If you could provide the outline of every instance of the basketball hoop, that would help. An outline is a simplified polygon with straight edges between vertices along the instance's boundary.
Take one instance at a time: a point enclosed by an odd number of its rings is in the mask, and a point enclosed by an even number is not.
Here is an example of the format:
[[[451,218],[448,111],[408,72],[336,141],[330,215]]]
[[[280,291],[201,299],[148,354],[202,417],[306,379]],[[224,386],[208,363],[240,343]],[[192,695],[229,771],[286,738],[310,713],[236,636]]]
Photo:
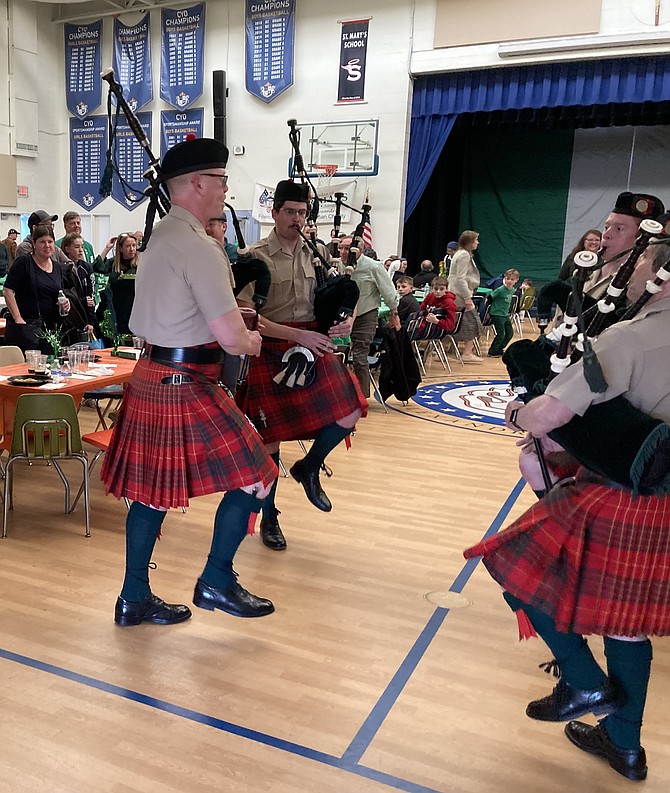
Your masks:
[[[318,175],[318,179],[316,189],[320,197],[328,194],[332,178],[336,173],[338,169],[338,164],[318,164],[314,163],[311,167]]]

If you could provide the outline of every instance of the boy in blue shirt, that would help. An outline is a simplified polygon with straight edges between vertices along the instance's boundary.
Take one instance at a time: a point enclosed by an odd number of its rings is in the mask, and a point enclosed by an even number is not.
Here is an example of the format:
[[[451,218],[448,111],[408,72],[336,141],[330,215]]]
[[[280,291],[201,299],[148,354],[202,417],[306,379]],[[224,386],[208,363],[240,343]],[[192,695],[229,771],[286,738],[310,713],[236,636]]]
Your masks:
[[[519,279],[519,272],[514,269],[509,269],[503,274],[503,284],[491,293],[491,304],[489,312],[496,332],[495,338],[491,345],[488,353],[489,357],[502,357],[503,350],[513,337],[513,328],[509,313],[512,298],[515,292],[515,286]]]

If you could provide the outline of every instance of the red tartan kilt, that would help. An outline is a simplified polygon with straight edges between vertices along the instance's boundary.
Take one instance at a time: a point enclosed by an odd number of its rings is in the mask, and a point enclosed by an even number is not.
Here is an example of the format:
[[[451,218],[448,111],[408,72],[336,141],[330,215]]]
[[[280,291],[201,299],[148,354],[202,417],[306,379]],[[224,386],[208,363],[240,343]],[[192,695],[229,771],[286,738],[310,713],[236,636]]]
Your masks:
[[[634,498],[630,490],[609,488],[596,476],[580,468],[575,482],[557,488],[532,507],[505,530],[464,551],[466,558],[481,556],[490,574],[508,592],[552,617],[559,631],[601,635],[669,635],[670,629],[670,497],[643,496]]]
[[[367,402],[360,389],[358,382],[339,357],[331,353],[316,359],[316,376],[313,385],[300,389],[291,389],[275,383],[272,378],[281,370],[281,358],[285,351],[296,344],[288,341],[264,338],[261,356],[251,360],[246,383],[236,394],[237,403],[255,425],[266,443],[313,438],[319,429],[345,417],[360,409],[363,416],[367,415]]]
[[[266,451],[260,436],[223,389],[213,390],[198,382],[175,385],[162,384],[161,379],[176,372],[173,368],[142,358],[137,365],[125,394],[101,472],[108,493],[158,507],[187,506],[190,498],[251,485],[258,482],[269,485],[277,475],[276,467]],[[216,380],[220,366],[187,364],[188,368]]]

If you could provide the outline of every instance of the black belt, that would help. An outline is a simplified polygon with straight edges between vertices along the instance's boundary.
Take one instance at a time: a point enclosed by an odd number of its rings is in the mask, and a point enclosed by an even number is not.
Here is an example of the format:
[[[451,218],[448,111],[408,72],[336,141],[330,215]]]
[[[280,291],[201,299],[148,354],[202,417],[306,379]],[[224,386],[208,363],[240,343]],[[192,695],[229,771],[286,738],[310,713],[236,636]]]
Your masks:
[[[224,349],[219,348],[190,347],[174,348],[169,348],[152,345],[145,345],[144,354],[152,360],[170,362],[192,364],[214,364],[223,362],[225,355]]]

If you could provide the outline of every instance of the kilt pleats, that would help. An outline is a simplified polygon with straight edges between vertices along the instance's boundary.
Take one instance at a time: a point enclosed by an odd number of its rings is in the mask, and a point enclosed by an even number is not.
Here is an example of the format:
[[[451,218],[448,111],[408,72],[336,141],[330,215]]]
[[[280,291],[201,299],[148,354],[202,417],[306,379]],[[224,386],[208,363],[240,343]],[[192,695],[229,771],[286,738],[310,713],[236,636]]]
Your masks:
[[[629,490],[612,488],[594,474],[580,469],[575,481],[556,488],[503,531],[464,551],[466,558],[480,556],[493,578],[507,591],[551,616],[559,630],[598,635],[670,635],[670,497],[634,496]]]
[[[314,383],[302,389],[290,389],[274,382],[273,377],[281,370],[281,358],[284,352],[295,344],[288,341],[264,338],[261,356],[251,360],[246,382],[236,395],[237,403],[255,425],[266,443],[294,440],[305,440],[313,438],[318,430],[360,409],[363,416],[367,415],[367,402],[355,377],[336,354],[327,354],[316,360],[316,377]]]
[[[161,379],[176,372],[173,368],[142,358],[137,365],[125,394],[101,472],[108,493],[160,507],[188,506],[189,498],[234,489],[260,482],[267,486],[277,476],[276,467],[265,450],[261,437],[224,391],[198,382],[175,385],[161,383]],[[187,364],[189,368],[215,380],[220,366]]]

